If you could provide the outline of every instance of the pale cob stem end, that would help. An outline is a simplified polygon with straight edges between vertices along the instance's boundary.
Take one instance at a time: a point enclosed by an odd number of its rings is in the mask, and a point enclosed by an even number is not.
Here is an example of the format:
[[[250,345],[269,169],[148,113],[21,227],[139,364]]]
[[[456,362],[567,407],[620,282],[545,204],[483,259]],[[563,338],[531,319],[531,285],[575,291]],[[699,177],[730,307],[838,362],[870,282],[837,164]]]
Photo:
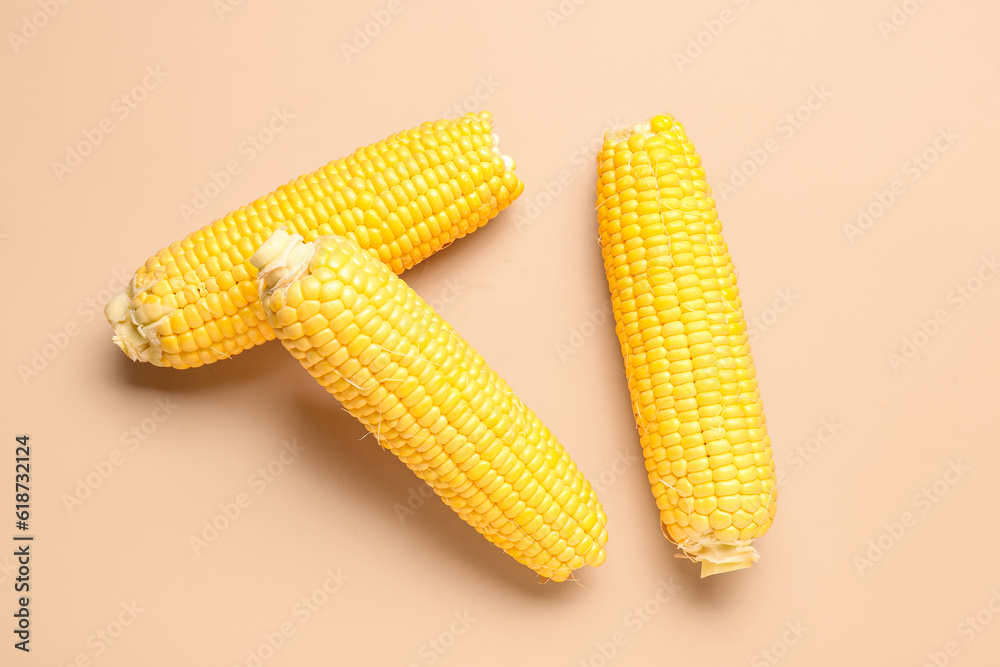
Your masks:
[[[156,328],[169,313],[161,313],[159,318],[151,324],[142,327],[134,320],[135,312],[131,306],[132,299],[129,291],[123,291],[112,298],[105,307],[105,314],[114,331],[113,341],[131,360],[146,362],[159,366],[165,366],[162,362],[162,350]]]
[[[747,542],[743,545],[728,544],[715,546],[703,551],[694,559],[701,564],[701,578],[742,569],[748,568],[759,560],[759,552]]]
[[[701,564],[701,578],[732,571],[748,568],[759,560],[759,553],[752,545],[753,540],[738,540],[731,542],[723,542],[712,535],[702,535],[696,538],[689,536],[676,545],[685,553],[677,554],[677,558],[685,558]],[[661,530],[668,539],[675,541],[666,526],[661,523]]]
[[[281,228],[271,234],[249,260],[258,271],[258,291],[262,296],[290,283],[300,276],[307,268],[314,251],[314,244],[306,244],[300,234],[290,234]]]

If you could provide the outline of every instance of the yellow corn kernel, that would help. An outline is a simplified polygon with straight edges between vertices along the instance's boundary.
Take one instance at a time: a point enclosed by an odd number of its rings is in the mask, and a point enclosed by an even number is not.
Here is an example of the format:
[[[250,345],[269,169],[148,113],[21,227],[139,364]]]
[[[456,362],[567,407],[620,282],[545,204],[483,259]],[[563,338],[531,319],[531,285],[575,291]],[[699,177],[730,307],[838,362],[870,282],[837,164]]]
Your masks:
[[[681,125],[668,115],[659,115],[647,122],[608,131],[598,158],[597,204],[601,247],[636,420],[664,532],[689,558],[702,564],[702,577],[750,566],[759,557],[751,542],[765,533],[773,521],[777,498],[773,464],[733,266],[699,157]]]
[[[394,453],[432,487],[447,504],[491,542],[544,578],[562,582],[584,565],[598,566],[605,559],[606,518],[594,491],[562,446],[471,346],[384,263],[362,249],[356,240],[329,235],[305,244],[300,236],[277,230],[250,260],[257,269],[263,309],[276,335],[314,377],[368,428],[382,446]],[[298,338],[301,314],[310,315],[309,324],[329,312],[339,313],[325,324],[332,335],[322,349],[313,348],[310,338]],[[296,309],[286,305],[301,296]]]
[[[137,270],[129,287],[110,301],[105,312],[115,332],[113,340],[131,359],[181,369],[203,365],[232,356],[274,336],[260,308],[249,258],[275,229],[285,229],[311,240],[328,233],[351,237],[399,273],[485,224],[520,195],[524,188],[514,173],[514,161],[499,153],[488,111],[429,123],[391,136],[291,182],[158,252]],[[441,213],[447,200],[454,208],[454,215]],[[429,185],[422,174],[436,174],[434,185]],[[439,171],[422,171],[429,164],[437,165]],[[223,338],[199,330],[208,327]]]

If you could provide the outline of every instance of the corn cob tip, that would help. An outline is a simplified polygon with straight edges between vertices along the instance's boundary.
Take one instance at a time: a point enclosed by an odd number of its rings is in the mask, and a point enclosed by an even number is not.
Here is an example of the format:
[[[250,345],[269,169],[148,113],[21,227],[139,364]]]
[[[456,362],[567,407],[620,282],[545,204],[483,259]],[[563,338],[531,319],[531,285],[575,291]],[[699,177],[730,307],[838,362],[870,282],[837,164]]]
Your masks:
[[[258,271],[257,281],[259,294],[263,295],[277,287],[288,284],[299,276],[306,270],[308,262],[314,251],[314,245],[305,243],[303,237],[296,233],[289,233],[282,229],[276,229],[249,259],[250,264]]]
[[[696,539],[688,536],[678,541],[676,536],[672,536],[668,526],[661,523],[661,529],[665,537],[677,543],[677,547],[682,550],[683,554],[676,554],[677,558],[685,558],[701,564],[701,578],[732,571],[748,568],[759,560],[759,553],[752,545],[753,539],[724,542],[711,535],[704,535]]]
[[[679,133],[684,133],[684,126],[669,114],[659,114],[647,120],[624,126],[611,128],[605,132],[605,141],[616,142],[629,140],[634,134],[644,139],[657,133],[675,130]],[[632,150],[637,150],[640,146],[634,146]]]
[[[149,325],[140,325],[136,319],[136,310],[130,306],[132,301],[129,291],[123,291],[112,298],[105,307],[105,314],[114,331],[112,342],[133,361],[149,362],[154,365],[163,366],[161,350],[156,329],[162,319],[157,319]]]

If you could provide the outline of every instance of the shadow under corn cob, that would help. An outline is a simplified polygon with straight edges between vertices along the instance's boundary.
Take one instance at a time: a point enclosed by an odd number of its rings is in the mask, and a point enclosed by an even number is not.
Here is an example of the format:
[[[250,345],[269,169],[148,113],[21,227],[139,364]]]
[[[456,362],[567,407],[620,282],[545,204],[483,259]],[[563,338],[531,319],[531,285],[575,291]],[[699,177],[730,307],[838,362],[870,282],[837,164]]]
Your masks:
[[[261,309],[254,279],[255,271],[247,260],[275,229],[285,228],[311,240],[326,234],[348,235],[399,273],[481,226],[516,199],[524,188],[515,175],[513,159],[500,155],[490,113],[482,112],[455,119],[429,122],[366,147],[299,178],[159,251],[137,270],[128,289],[111,300],[104,311],[115,332],[113,340],[131,359],[181,369],[199,366],[230,357],[274,337]]]
[[[734,269],[699,157],[681,125],[668,115],[659,115],[647,122],[608,131],[598,159],[597,199],[600,240],[631,397],[652,490],[659,507],[663,532],[692,559],[702,564],[702,576],[748,567],[759,558],[751,543],[771,527],[777,500],[773,462]]]
[[[263,307],[279,339],[310,373],[387,448],[430,485],[449,506],[492,543],[545,578],[563,582],[578,567],[599,565],[605,560],[606,518],[594,490],[557,440],[472,347],[385,264],[362,250],[355,240],[330,236],[305,245],[299,238],[277,230],[252,259],[260,274]]]

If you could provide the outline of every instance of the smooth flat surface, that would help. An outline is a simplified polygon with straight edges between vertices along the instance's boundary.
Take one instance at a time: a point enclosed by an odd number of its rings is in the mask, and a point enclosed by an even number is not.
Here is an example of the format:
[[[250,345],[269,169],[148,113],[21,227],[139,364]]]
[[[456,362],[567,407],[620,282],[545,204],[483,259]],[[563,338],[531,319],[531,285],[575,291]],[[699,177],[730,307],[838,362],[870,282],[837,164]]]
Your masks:
[[[1000,244],[996,207],[1000,56],[995,30],[1000,10],[987,2],[866,2],[554,3],[366,2],[335,8],[319,2],[248,2],[98,3],[18,2],[4,4],[2,215],[3,407],[0,492],[0,663],[4,665],[593,665],[703,665],[992,664],[1000,653],[1000,562],[995,521]],[[418,122],[481,108],[492,110],[504,150],[516,159],[526,192],[509,211],[404,277],[467,337],[559,438],[598,489],[609,519],[608,562],[571,583],[538,585],[531,572],[483,540],[368,437],[276,342],[202,369],[180,372],[132,364],[114,346],[99,306],[150,253],[304,172]],[[736,266],[781,486],[777,516],[754,569],[703,580],[662,536],[642,465],[597,242],[594,156],[604,129],[666,111],[677,115],[702,155]],[[14,650],[14,436],[31,435],[31,654]]]

